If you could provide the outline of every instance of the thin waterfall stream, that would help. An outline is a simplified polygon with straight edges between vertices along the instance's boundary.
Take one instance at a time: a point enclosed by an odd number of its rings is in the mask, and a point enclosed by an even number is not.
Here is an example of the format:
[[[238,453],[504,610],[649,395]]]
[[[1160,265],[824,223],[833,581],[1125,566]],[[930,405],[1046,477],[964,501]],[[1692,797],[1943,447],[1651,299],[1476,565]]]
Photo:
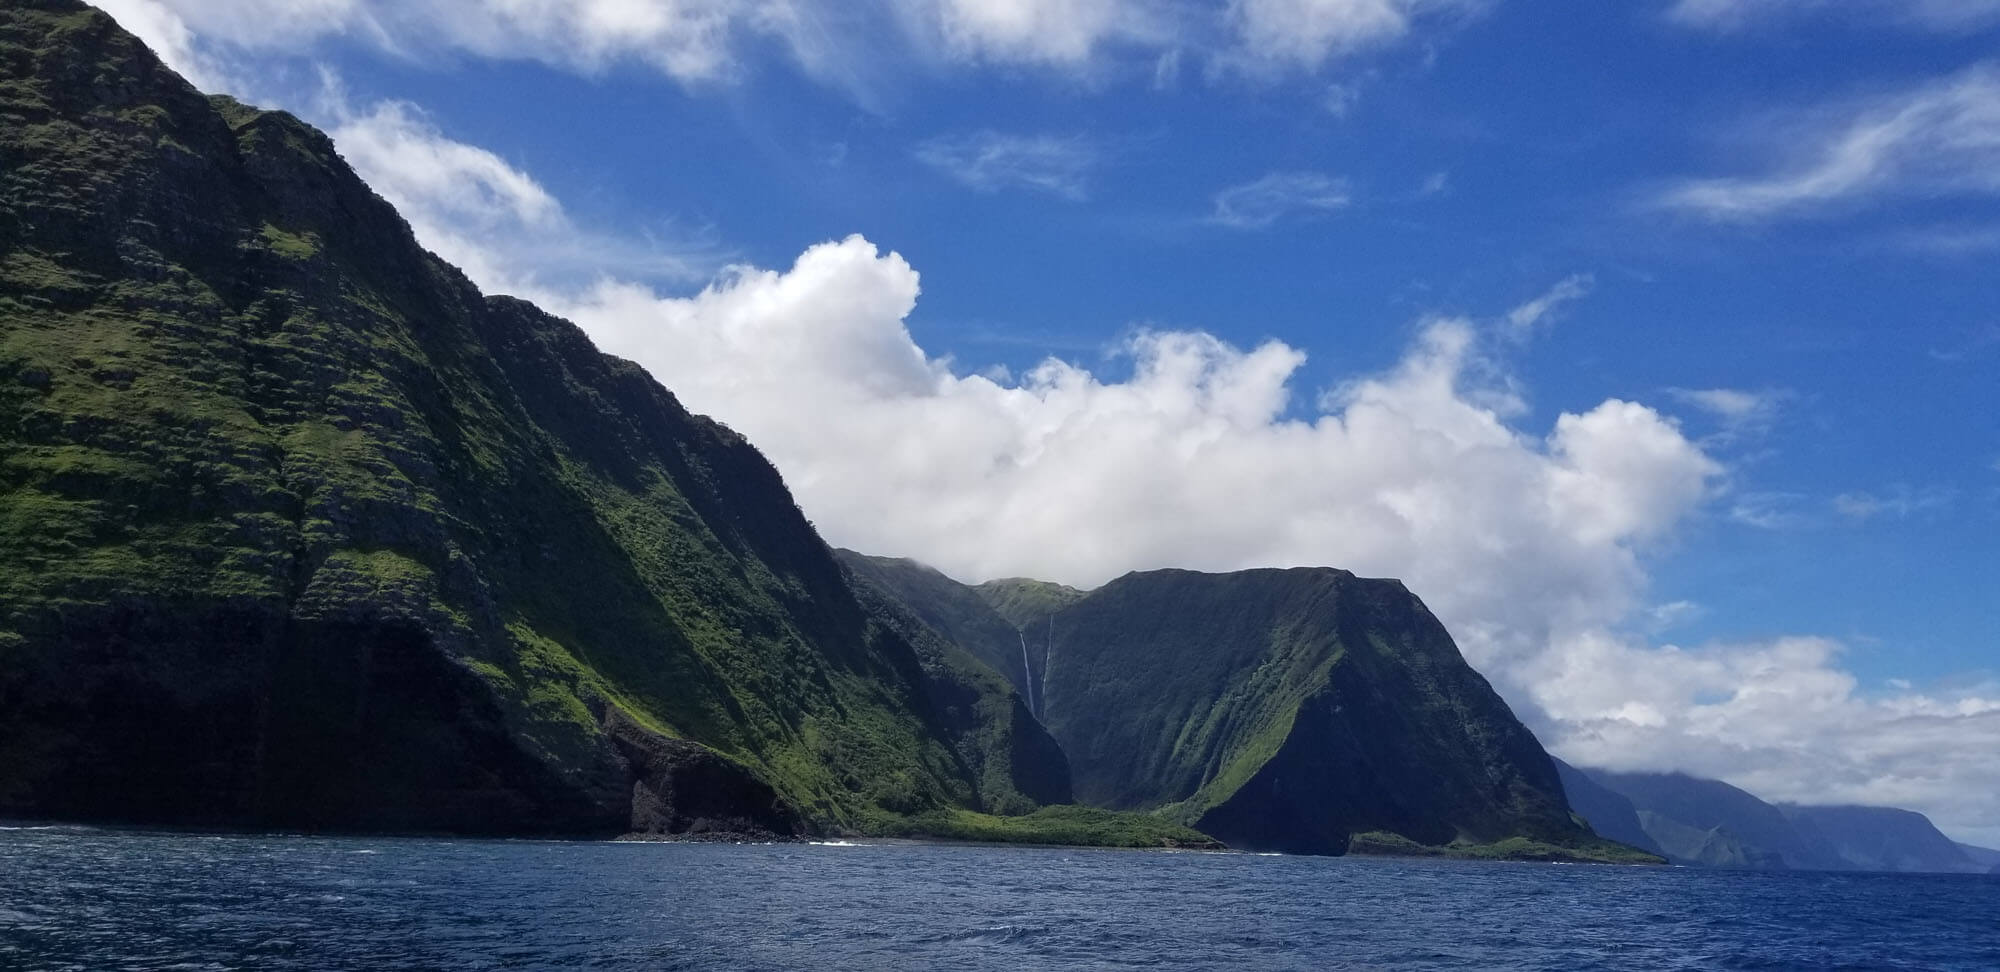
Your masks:
[[[1027,695],[1027,704],[1031,714],[1040,715],[1035,703],[1034,676],[1023,631],[1017,628],[1017,635],[1020,640],[1022,658],[1024,673],[1023,687]]]

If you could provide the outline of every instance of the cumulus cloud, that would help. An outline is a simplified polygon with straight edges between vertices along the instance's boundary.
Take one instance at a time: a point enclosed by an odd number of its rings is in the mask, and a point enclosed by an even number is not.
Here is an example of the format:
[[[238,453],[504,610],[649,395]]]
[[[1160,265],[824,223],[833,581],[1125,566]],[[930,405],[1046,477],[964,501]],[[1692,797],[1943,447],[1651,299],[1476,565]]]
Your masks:
[[[989,193],[1018,187],[1077,201],[1087,198],[1090,172],[1100,163],[1103,153],[1095,142],[1082,136],[1016,135],[987,131],[940,137],[923,143],[915,151],[916,158],[971,189]]]
[[[1670,188],[1657,200],[1663,206],[1726,221],[1753,221],[1810,214],[1839,206],[1859,206],[1878,199],[1901,197],[1971,198],[2000,196],[2000,66],[1982,64],[1920,87],[1811,113],[1806,119],[1769,125],[1791,157],[1772,171],[1763,174],[1692,180]]]
[[[1809,637],[1689,648],[1650,645],[1645,635],[1699,612],[1694,604],[1647,605],[1645,553],[1711,496],[1723,469],[1658,410],[1620,399],[1561,415],[1544,431],[1520,429],[1503,358],[1507,320],[1426,319],[1396,366],[1349,380],[1300,410],[1305,352],[1276,341],[1244,349],[1199,332],[1140,331],[1116,348],[1125,378],[1051,358],[1019,378],[960,373],[916,344],[903,324],[921,294],[916,269],[858,236],[809,248],[789,270],[737,269],[691,298],[611,282],[552,301],[610,351],[642,362],[694,407],[725,419],[766,450],[832,543],[918,558],[967,580],[1028,574],[1090,587],[1124,571],[1171,565],[1213,570],[1323,563],[1406,580],[1449,625],[1464,651],[1559,754],[1583,763],[1635,769],[1681,769],[1723,777],[1773,799],[1886,803],[1923,809],[1960,836],[2000,834],[2000,812],[1983,797],[2000,778],[2000,689],[1862,693],[1831,640]]]
[[[1237,229],[1261,229],[1270,227],[1288,216],[1321,214],[1346,207],[1352,200],[1345,180],[1315,172],[1273,172],[1251,182],[1226,188],[1215,195],[1209,222]]]
[[[1953,32],[1975,29],[2000,21],[2000,0],[1675,0],[1668,9],[1668,18],[1691,27],[1728,31],[1810,16],[1840,18],[1855,23],[1891,22],[1915,28]]]

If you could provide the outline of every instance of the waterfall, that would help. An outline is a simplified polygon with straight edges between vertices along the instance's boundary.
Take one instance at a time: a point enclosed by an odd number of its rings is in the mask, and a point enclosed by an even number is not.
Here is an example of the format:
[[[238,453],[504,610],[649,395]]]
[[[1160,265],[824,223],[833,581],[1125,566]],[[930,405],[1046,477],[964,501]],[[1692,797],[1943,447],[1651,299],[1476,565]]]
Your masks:
[[[1022,684],[1027,696],[1027,704],[1031,714],[1039,715],[1035,705],[1034,676],[1025,640],[1025,636],[1021,629],[1017,629],[1017,635],[1020,640],[1022,658],[1024,673],[1024,679]]]
[[[1047,639],[1045,643],[1044,664],[1043,668],[1040,694],[1045,707],[1047,694],[1047,682],[1049,670],[1052,666],[1054,642],[1053,637],[1053,624],[1054,616],[1053,612],[1048,619]],[[1043,714],[1038,712],[1038,716]]]

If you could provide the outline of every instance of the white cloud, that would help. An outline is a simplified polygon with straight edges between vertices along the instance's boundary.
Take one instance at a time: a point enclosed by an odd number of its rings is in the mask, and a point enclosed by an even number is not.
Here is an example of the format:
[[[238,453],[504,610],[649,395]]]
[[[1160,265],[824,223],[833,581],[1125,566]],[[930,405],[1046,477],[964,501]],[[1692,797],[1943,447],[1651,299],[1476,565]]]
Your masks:
[[[1777,408],[1783,396],[1767,391],[1758,392],[1725,388],[1697,389],[1672,388],[1668,392],[1675,398],[1709,413],[1723,421],[1734,424],[1768,419]]]
[[[1863,522],[1883,516],[1904,520],[1920,514],[1936,512],[1948,508],[1957,498],[1956,490],[1944,487],[1913,488],[1905,484],[1896,484],[1883,492],[1855,491],[1838,494],[1830,503],[1836,512],[1851,521]]]
[[[1587,295],[1595,280],[1588,274],[1575,274],[1559,282],[1541,295],[1511,310],[1505,317],[1506,333],[1515,340],[1525,340],[1535,335],[1544,323],[1550,320],[1562,307]]]
[[[1810,16],[1844,19],[1859,25],[1886,21],[1916,28],[1954,32],[1976,29],[2000,21],[2000,0],[1677,0],[1668,8],[1668,18],[1691,27],[1727,31]]]
[[[1735,444],[1739,441],[1765,435],[1775,426],[1786,407],[1796,396],[1787,389],[1752,390],[1729,388],[1690,389],[1686,388],[1668,388],[1667,393],[1677,401],[1706,413],[1719,425],[1720,431],[1705,441],[1716,446]]]
[[[764,47],[777,47],[805,74],[871,102],[886,75],[915,66],[1027,67],[1089,77],[1119,65],[1160,80],[1170,66],[1176,74],[1182,50],[1217,67],[1272,73],[1310,72],[1341,55],[1393,42],[1436,13],[1475,7],[1486,0],[1045,0],[861,0],[839,4],[807,0],[292,0],[104,0],[105,7],[202,87],[246,94],[219,65],[247,57],[309,54],[331,40],[358,42],[401,57],[428,62],[459,55],[539,62],[564,71],[595,75],[623,65],[643,66],[691,87],[728,83],[748,73]]]
[[[1932,347],[1927,354],[1935,360],[1950,364],[1957,364],[1980,357],[1990,350],[2000,347],[2000,324],[1989,324],[1970,329],[1953,346],[1945,348]]]
[[[1633,770],[1680,770],[1726,779],[1768,800],[1822,804],[1849,803],[1917,808],[1959,839],[1992,841],[2000,837],[2000,807],[1992,799],[2000,783],[2000,685],[1986,684],[1927,692],[1892,683],[1886,696],[1859,692],[1856,679],[1838,666],[1841,644],[1821,638],[1783,638],[1761,643],[1649,649],[1615,638],[1582,638],[1549,655],[1539,677],[1538,700],[1553,722],[1544,742],[1571,762]]]
[[[1812,525],[1816,522],[1799,508],[1808,498],[1800,494],[1785,492],[1748,492],[1737,494],[1728,514],[1731,520],[1761,529],[1774,530],[1798,529]]]
[[[1172,36],[1172,19],[1166,4],[1136,0],[910,0],[954,52],[969,59],[1009,63],[1086,64],[1105,43],[1141,43],[1157,48]]]
[[[1263,229],[1294,213],[1309,214],[1330,212],[1346,207],[1351,200],[1346,181],[1317,172],[1274,172],[1254,181],[1224,189],[1214,197],[1210,222],[1238,229]]]
[[[936,138],[921,144],[914,153],[917,159],[975,190],[989,193],[1014,188],[1028,189],[1076,201],[1087,198],[1090,174],[1102,160],[1103,152],[1094,141],[1081,136],[1015,135],[981,131],[963,135]]]
[[[511,291],[568,278],[614,274],[645,279],[703,279],[720,263],[712,247],[693,241],[621,238],[583,230],[573,223],[557,200],[533,178],[492,152],[445,137],[418,107],[404,102],[381,102],[363,111],[350,106],[336,84],[329,84],[320,106],[333,123],[328,131],[343,157],[377,191],[397,207],[425,245],[461,269],[488,291]]]
[[[1662,206],[1696,213],[1718,220],[1750,221],[1808,214],[1839,206],[1856,206],[1884,198],[1911,197],[1955,198],[2000,196],[2000,69],[1987,63],[1920,87],[1834,109],[1822,109],[1803,121],[1766,125],[1780,134],[1774,140],[1794,156],[1773,171],[1759,175],[1693,180],[1671,188],[1658,199]]]
[[[1230,0],[1229,19],[1237,34],[1237,47],[1230,62],[1236,67],[1253,72],[1296,70],[1311,71],[1345,55],[1399,40],[1409,34],[1421,18],[1476,9],[1482,4],[1465,0]]]
[[[97,6],[146,44],[168,66],[202,91],[243,91],[245,86],[221,62],[203,49],[196,35],[164,0],[97,0]]]
[[[1010,384],[954,372],[912,342],[902,322],[918,298],[918,275],[901,259],[857,237],[810,248],[789,271],[738,270],[693,298],[663,297],[646,288],[606,283],[581,294],[544,296],[612,352],[641,361],[689,404],[735,425],[769,454],[833,542],[925,559],[963,578],[1026,574],[1091,585],[1130,569],[1171,564],[1222,570],[1253,565],[1330,563],[1408,579],[1472,632],[1466,642],[1533,653],[1553,617],[1588,616],[1601,623],[1629,611],[1643,578],[1635,557],[1701,499],[1718,468],[1657,411],[1619,400],[1560,417],[1544,437],[1529,436],[1480,403],[1482,375],[1499,370],[1480,327],[1459,319],[1430,320],[1397,368],[1351,381],[1312,414],[1293,415],[1293,384],[1306,356],[1277,341],[1242,350],[1200,332],[1140,332],[1120,348],[1133,374],[1116,382],[1051,358]]]

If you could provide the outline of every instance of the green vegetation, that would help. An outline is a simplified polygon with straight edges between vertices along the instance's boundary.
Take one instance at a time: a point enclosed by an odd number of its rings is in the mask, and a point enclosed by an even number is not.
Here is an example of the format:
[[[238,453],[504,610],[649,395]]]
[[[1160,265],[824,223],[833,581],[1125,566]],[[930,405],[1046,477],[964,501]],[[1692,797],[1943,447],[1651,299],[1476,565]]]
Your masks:
[[[487,297],[417,244],[403,220],[353,175],[325,136],[290,116],[198,94],[107,18],[73,0],[26,0],[0,8],[0,545],[0,812],[383,829],[624,832],[634,797],[628,749],[665,736],[699,744],[659,756],[660,766],[752,775],[816,829],[962,810],[1026,813],[1069,792],[1060,753],[992,670],[863,603],[765,459],[732,431],[688,411],[634,365],[599,354],[577,328],[517,300]]]
[[[997,614],[1015,627],[1024,629],[1042,625],[1049,619],[1085,596],[1086,592],[1060,584],[1026,578],[1007,578],[980,583],[973,590]]]
[[[1564,846],[1518,837],[1487,843],[1457,843],[1441,845],[1423,845],[1395,833],[1367,832],[1353,835],[1346,851],[1350,854],[1372,856],[1418,857],[1437,857],[1454,859],[1622,864],[1665,864],[1665,858],[1610,841],[1582,841],[1573,846]]]
[[[1237,848],[1343,854],[1355,833],[1388,832],[1415,847],[1455,847],[1452,853],[1527,856],[1604,857],[1603,843],[1569,814],[1552,762],[1481,677],[1464,663],[1443,627],[1397,582],[1365,580],[1331,569],[1258,570],[1219,575],[1170,570],[1130,574],[1087,594],[1055,585],[1013,579],[967,589],[918,564],[875,560],[864,565],[876,580],[961,643],[977,643],[1001,625],[1024,625],[1036,663],[1040,714],[1069,759],[1077,801],[1088,805],[1151,812],[1216,836]],[[967,607],[969,590],[994,609],[986,618]]]
[[[972,842],[1146,848],[1222,849],[1222,845],[1208,836],[1155,815],[1076,806],[1049,806],[1024,816],[1002,817],[962,810],[935,811],[907,818],[886,818],[861,828],[863,836],[890,837],[915,837]]]

